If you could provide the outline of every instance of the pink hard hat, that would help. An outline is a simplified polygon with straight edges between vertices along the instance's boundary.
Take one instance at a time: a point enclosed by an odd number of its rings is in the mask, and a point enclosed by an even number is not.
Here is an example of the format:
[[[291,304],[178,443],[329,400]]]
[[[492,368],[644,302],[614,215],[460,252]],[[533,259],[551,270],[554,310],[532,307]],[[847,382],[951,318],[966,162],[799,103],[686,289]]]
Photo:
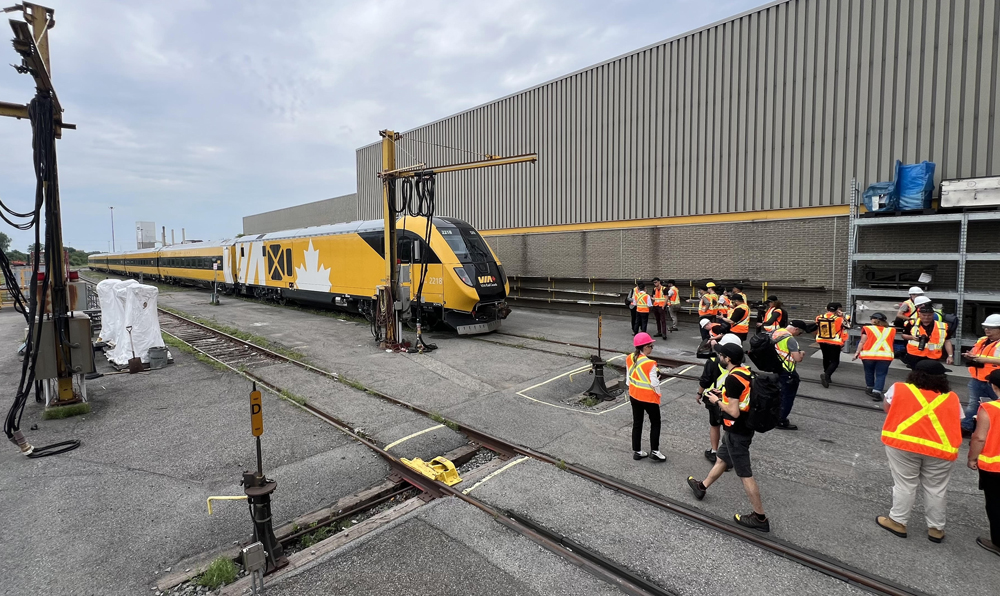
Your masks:
[[[634,346],[638,347],[654,343],[655,341],[648,333],[644,332],[640,332],[634,336]]]

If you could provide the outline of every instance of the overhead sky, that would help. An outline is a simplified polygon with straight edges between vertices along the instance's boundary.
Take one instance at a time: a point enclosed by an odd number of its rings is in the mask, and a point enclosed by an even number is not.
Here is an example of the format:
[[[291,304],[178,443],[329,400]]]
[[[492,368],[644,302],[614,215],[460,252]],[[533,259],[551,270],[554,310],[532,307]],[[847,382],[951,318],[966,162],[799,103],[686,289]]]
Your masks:
[[[378,140],[378,129],[404,131],[767,3],[761,0],[492,0],[488,2],[369,0],[349,2],[145,0],[47,0],[55,12],[56,26],[50,33],[53,80],[65,111],[64,120],[78,125],[57,143],[66,244],[82,250],[109,250],[113,207],[117,250],[136,247],[136,221],[151,221],[188,238],[210,240],[231,237],[242,230],[242,216],[355,192],[355,149]],[[34,191],[29,122],[0,117],[0,199],[17,211],[29,211]],[[7,34],[0,36],[0,101],[27,103],[34,93],[32,79],[5,65],[19,62]],[[13,247],[25,251],[33,237],[0,224],[0,229],[13,238]]]

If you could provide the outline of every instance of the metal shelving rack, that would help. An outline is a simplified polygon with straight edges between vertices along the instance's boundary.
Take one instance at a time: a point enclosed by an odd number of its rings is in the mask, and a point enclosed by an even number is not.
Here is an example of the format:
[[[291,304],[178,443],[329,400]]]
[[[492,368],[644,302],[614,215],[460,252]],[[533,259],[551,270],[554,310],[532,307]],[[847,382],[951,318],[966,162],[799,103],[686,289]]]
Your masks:
[[[932,299],[956,300],[956,316],[959,322],[954,337],[957,352],[962,345],[962,325],[965,301],[990,302],[1000,302],[1000,292],[968,292],[965,288],[966,267],[967,261],[1000,261],[1000,253],[968,253],[967,248],[968,226],[970,221],[1000,221],[1000,211],[988,212],[970,212],[887,217],[863,218],[859,217],[861,190],[856,180],[852,178],[850,190],[849,233],[847,285],[847,304],[852,305],[858,296],[899,298],[902,292],[897,289],[878,289],[854,287],[854,264],[863,261],[956,261],[958,270],[956,290],[929,291],[924,294]],[[884,226],[904,224],[931,224],[959,221],[960,227],[957,251],[944,253],[859,253],[857,247],[859,227]],[[975,342],[965,342],[970,345]]]

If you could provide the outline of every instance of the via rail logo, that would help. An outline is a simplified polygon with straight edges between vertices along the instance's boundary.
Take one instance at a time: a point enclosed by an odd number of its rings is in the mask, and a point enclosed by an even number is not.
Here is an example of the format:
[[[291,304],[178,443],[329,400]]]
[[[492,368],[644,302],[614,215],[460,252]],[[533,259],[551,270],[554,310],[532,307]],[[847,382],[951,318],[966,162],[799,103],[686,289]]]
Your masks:
[[[480,276],[476,279],[481,287],[493,287],[497,286],[496,279],[494,276],[488,275]]]

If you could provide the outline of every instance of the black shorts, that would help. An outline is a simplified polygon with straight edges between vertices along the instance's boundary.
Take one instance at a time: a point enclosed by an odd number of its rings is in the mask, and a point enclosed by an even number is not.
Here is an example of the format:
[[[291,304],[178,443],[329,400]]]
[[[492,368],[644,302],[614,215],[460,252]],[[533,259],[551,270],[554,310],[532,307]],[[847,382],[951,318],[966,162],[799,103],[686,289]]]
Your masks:
[[[721,408],[718,404],[714,404],[714,405],[707,401],[707,398],[703,398],[707,409],[709,413],[709,422],[712,427],[718,427],[723,425],[723,418]]]
[[[717,455],[721,459],[727,464],[734,468],[738,477],[743,478],[747,478],[752,477],[752,473],[749,448],[753,438],[752,434],[746,435],[726,430],[723,435]]]

